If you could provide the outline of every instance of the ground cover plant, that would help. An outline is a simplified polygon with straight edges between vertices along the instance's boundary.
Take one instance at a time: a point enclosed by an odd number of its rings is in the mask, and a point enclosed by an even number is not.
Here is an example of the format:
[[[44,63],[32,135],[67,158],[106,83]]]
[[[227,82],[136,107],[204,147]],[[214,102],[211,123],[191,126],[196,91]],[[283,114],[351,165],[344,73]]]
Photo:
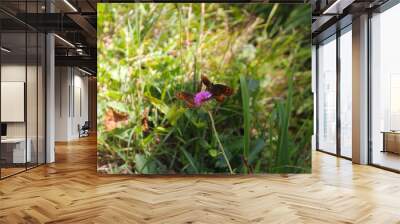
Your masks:
[[[313,101],[311,89],[311,39],[310,35],[311,9],[308,5],[260,4],[131,3],[127,4],[98,4],[98,172],[115,174],[199,174],[222,173],[234,174],[263,173],[309,173],[311,169],[311,138],[313,130]],[[222,84],[216,89],[201,78],[206,77],[212,84]]]

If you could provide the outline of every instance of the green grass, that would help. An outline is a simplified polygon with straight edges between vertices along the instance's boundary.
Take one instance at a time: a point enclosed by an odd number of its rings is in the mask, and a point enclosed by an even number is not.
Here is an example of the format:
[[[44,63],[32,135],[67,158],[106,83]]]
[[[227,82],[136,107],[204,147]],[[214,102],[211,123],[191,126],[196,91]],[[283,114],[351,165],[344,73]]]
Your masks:
[[[114,173],[150,174],[269,173],[309,173],[311,169],[311,146],[313,101],[311,89],[310,6],[304,5],[255,4],[135,4],[98,4],[98,165],[101,172]],[[187,108],[183,102],[174,97],[178,91],[196,92],[201,75],[206,75],[213,82],[227,85],[235,91],[221,103],[212,100],[196,110]],[[106,118],[111,110],[127,115],[128,122],[108,131]]]
[[[208,113],[210,118],[212,129],[214,133],[216,139],[218,143],[219,148],[220,148],[224,158],[227,166],[228,166],[230,174],[234,174],[233,170],[232,169],[231,165],[227,156],[224,148],[222,144],[218,135],[218,133],[215,127],[214,120],[211,112],[209,110]]]
[[[241,74],[240,79],[241,94],[242,100],[243,120],[244,122],[243,127],[244,131],[243,140],[244,138],[243,145],[243,154],[244,160],[248,161],[250,146],[250,114],[249,95],[246,78],[242,75]],[[246,166],[244,166],[245,168],[245,172],[247,173],[248,171]]]

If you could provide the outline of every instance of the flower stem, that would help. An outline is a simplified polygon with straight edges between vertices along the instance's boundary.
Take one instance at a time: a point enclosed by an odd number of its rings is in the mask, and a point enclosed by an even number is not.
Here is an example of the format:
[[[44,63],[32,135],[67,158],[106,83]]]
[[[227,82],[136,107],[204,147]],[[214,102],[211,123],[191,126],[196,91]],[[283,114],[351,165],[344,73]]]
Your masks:
[[[207,111],[209,115],[211,122],[214,133],[218,143],[223,155],[229,169],[231,174],[235,174],[234,173],[231,166],[226,154],[223,146],[219,138],[218,133],[216,130],[213,117],[210,111]]]

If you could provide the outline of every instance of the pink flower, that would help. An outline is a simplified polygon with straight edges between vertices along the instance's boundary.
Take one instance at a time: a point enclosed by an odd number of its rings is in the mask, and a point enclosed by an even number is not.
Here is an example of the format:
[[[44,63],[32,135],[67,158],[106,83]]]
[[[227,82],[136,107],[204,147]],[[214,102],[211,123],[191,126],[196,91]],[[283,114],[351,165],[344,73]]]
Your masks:
[[[196,107],[199,107],[200,106],[205,102],[211,99],[212,95],[210,92],[206,91],[201,91],[197,93],[196,93],[194,97],[194,102]]]

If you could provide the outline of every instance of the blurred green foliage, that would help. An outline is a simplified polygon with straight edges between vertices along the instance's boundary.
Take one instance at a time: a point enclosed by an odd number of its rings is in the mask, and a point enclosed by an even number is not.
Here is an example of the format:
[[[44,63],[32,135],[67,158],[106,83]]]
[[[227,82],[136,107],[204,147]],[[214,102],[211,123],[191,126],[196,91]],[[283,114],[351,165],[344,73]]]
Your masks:
[[[233,173],[309,173],[311,169],[311,138],[313,126],[313,102],[311,90],[311,38],[310,34],[311,10],[308,5],[248,4],[171,4],[137,3],[133,4],[98,4],[98,171],[109,173],[164,174],[189,174],[230,173],[230,165]],[[195,92],[201,75],[206,75],[214,82],[231,86],[235,92],[222,103],[211,101],[199,109],[189,109],[174,96],[177,91]],[[122,122],[113,129],[107,130],[107,111],[112,110],[128,118],[128,122]]]

